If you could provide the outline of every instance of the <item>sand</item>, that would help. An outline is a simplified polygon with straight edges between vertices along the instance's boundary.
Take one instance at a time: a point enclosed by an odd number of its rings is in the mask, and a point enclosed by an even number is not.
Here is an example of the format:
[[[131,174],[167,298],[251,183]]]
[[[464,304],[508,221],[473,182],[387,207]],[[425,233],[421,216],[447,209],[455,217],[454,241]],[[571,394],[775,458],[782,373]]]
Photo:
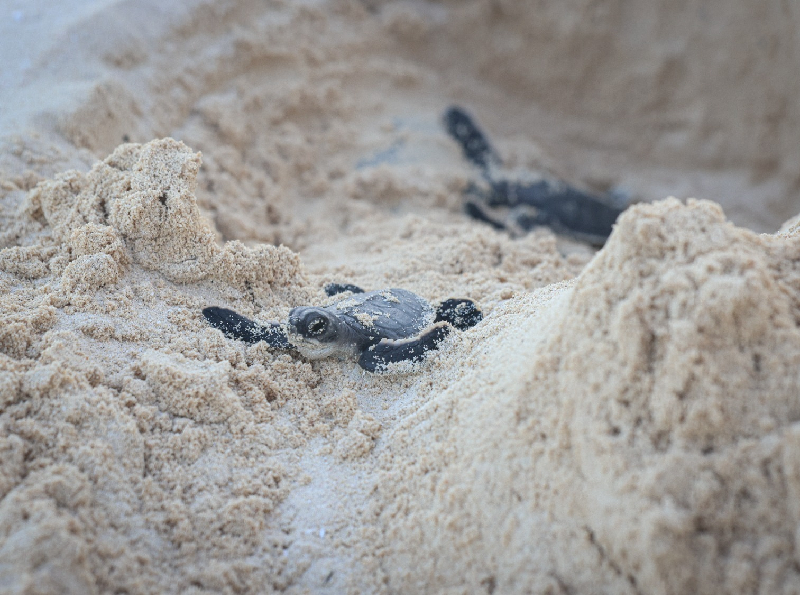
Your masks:
[[[172,2],[77,0],[61,7],[44,2],[11,3],[0,11],[0,361],[0,593],[251,593],[800,592],[800,232],[796,30],[800,15],[792,4],[736,2],[571,3],[465,2]],[[406,288],[433,300],[471,296],[487,315],[474,329],[455,333],[422,363],[373,376],[344,358],[309,361],[297,354],[227,339],[202,320],[201,308],[221,304],[256,320],[284,319],[292,306],[321,303],[328,282]],[[541,229],[517,238],[470,220],[460,211],[462,190],[475,175],[439,122],[445,107],[455,102],[472,110],[512,170],[547,171],[590,188],[627,190],[639,203],[626,211],[601,251]]]

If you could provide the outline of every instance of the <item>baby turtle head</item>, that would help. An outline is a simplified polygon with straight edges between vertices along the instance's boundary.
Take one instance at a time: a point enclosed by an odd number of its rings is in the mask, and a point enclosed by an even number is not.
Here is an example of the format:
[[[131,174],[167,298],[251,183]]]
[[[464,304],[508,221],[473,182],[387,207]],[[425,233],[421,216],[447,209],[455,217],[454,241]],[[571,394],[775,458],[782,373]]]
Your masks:
[[[321,358],[344,351],[351,350],[351,337],[348,325],[336,314],[329,309],[318,307],[298,307],[290,310],[288,322],[289,339],[306,358]]]
[[[318,343],[324,343],[335,342],[338,334],[339,318],[328,309],[316,307],[297,307],[290,311],[288,324],[290,333],[301,336],[306,339],[312,340]]]

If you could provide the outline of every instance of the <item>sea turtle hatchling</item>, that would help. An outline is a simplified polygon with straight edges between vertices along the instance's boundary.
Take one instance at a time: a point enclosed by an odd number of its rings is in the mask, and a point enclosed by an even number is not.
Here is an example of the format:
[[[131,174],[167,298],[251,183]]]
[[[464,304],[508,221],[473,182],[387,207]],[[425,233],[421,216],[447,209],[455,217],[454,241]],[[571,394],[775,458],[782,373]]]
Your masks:
[[[558,233],[570,236],[596,246],[602,246],[610,234],[618,217],[629,204],[631,199],[619,190],[601,194],[590,193],[556,178],[539,176],[524,181],[503,177],[502,160],[470,115],[462,107],[452,106],[445,113],[443,120],[447,131],[459,144],[465,157],[480,169],[483,181],[471,183],[465,191],[465,211],[470,217],[487,223],[498,230],[506,229],[513,234],[519,234],[540,226],[546,226]]]
[[[269,322],[265,324],[258,324],[228,309],[217,307],[204,308],[203,314],[208,322],[229,337],[251,343],[262,341],[277,349],[296,350],[308,359],[318,359],[336,355],[357,357],[359,366],[370,372],[383,371],[389,364],[405,361],[420,362],[427,352],[437,348],[453,327],[464,330],[478,323],[482,318],[482,314],[473,301],[466,299],[448,299],[435,308],[421,297],[409,291],[396,288],[367,292],[350,284],[329,284],[324,288],[329,297],[346,292],[352,293],[318,307],[303,306],[291,309],[287,323]]]

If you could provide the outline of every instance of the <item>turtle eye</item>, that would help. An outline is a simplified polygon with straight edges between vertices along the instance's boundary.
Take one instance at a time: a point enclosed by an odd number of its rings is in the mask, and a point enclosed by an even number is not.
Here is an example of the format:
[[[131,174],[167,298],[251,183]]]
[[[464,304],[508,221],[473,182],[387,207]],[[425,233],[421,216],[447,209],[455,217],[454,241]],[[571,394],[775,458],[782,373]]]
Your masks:
[[[325,333],[327,329],[328,324],[326,319],[318,316],[313,319],[308,323],[307,328],[308,334],[313,337],[318,337]]]

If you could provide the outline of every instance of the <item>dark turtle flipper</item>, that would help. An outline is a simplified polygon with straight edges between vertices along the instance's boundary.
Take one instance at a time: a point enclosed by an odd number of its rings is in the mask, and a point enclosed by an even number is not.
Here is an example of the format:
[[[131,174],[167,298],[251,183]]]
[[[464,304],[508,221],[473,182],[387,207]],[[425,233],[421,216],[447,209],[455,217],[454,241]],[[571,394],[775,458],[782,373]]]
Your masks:
[[[543,213],[548,225],[567,233],[571,233],[577,237],[584,236],[604,240],[610,235],[613,226],[624,208],[612,205],[610,200],[584,192],[564,182],[543,180],[528,184],[501,180],[492,183],[492,190],[489,202],[491,206],[512,206],[525,205],[534,207]],[[526,224],[519,223],[524,228]]]
[[[458,106],[451,106],[445,113],[443,119],[447,131],[461,146],[465,156],[468,160],[485,171],[493,164],[500,165],[499,156],[492,147],[484,134],[477,126],[471,116]]]
[[[493,187],[489,191],[471,182],[463,192],[464,202],[464,210],[466,214],[474,219],[488,224],[497,230],[502,230],[506,228],[506,224],[501,220],[492,215],[488,205],[493,196]]]
[[[324,290],[326,295],[330,297],[343,292],[348,291],[355,293],[364,293],[364,290],[361,288],[352,284],[329,283],[324,286]]]
[[[507,228],[505,224],[489,215],[487,211],[477,203],[469,200],[464,203],[464,210],[467,215],[476,220],[486,223],[496,230],[501,231]]]
[[[390,363],[406,361],[417,362],[421,361],[426,353],[437,348],[450,332],[450,326],[446,323],[437,323],[413,338],[393,340],[384,339],[373,347],[363,351],[359,360],[359,365],[366,370],[372,372],[385,370],[386,366]]]
[[[271,322],[262,326],[231,310],[218,307],[206,307],[202,312],[205,318],[211,325],[220,330],[228,337],[252,344],[263,341],[273,348],[282,349],[293,349],[293,345],[289,343],[286,333],[280,324]]]
[[[442,302],[437,308],[436,313],[435,322],[445,322],[461,330],[465,330],[475,325],[482,320],[482,313],[477,307],[473,301],[468,299],[449,299]]]

